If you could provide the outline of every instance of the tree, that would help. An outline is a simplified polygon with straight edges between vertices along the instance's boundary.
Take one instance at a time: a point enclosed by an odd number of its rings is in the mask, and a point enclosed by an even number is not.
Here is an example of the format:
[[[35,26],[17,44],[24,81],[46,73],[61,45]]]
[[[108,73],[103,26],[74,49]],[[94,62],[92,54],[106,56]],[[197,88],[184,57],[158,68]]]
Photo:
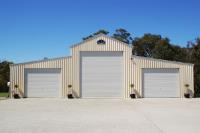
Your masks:
[[[86,40],[93,37],[93,35],[88,35],[90,36],[84,37],[83,36],[82,40]]]
[[[178,46],[176,45],[172,45],[172,49],[174,54],[173,55],[173,59],[172,60],[176,61],[185,62],[189,62],[188,58],[187,60],[188,56],[187,54],[188,54],[187,50],[188,52],[187,48]]]
[[[8,91],[7,82],[9,82],[9,77],[10,79],[9,75],[10,77],[10,72],[9,65],[13,63],[12,62],[4,61],[0,61],[0,92],[7,92]]]
[[[114,38],[125,43],[130,44],[132,41],[133,40],[130,33],[126,30],[122,28],[118,28],[120,29],[116,29],[115,33],[113,34],[113,38]]]
[[[92,34],[95,35],[102,34],[106,35],[110,33],[106,30],[102,29],[100,29],[100,30]]]
[[[102,29],[101,29],[96,32],[86,37],[81,38],[84,40],[86,40],[93,37],[94,36],[98,35],[99,34],[105,34],[106,35],[110,33],[106,30]]]
[[[136,38],[132,41],[133,49],[133,54],[135,55],[147,57],[151,57],[156,58],[168,60],[174,60],[174,56],[176,51],[174,50],[175,48],[176,47],[171,44],[170,45],[170,40],[167,38],[162,38],[162,36],[160,35],[156,35],[148,33],[149,34],[143,34],[145,35],[140,38]]]
[[[200,38],[197,38],[195,42],[196,43],[190,44],[192,45],[191,49],[192,55],[191,54],[192,58],[192,62],[200,64],[199,62],[200,60]]]
[[[191,56],[190,58],[191,60],[189,61],[195,64],[194,67],[194,85],[195,97],[200,97],[200,38],[197,38],[195,42],[196,43],[190,42],[189,46],[190,44],[189,49],[189,55]]]
[[[173,59],[174,52],[172,48],[168,42],[165,41],[167,40],[161,40],[156,43],[158,44],[155,44],[154,50],[153,48],[151,55],[152,53],[152,57],[160,59],[170,60],[174,60]]]
[[[158,42],[162,40],[161,36],[159,35],[155,35],[148,33],[149,34],[144,34],[144,36],[140,38],[136,38],[132,41],[133,49],[133,54],[136,55],[148,57],[152,57],[152,52]]]

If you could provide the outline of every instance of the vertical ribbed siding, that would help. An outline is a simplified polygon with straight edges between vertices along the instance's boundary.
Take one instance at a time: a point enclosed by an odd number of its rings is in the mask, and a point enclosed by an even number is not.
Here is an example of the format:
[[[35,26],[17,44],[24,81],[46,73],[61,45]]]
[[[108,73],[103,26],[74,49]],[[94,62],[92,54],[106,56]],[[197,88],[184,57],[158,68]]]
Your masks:
[[[78,45],[72,48],[72,55],[73,73],[72,75],[74,75],[73,80],[73,84],[74,88],[73,88],[78,97],[80,97],[80,75],[80,51],[122,51],[123,53],[123,63],[124,61],[123,70],[123,75],[122,75],[124,80],[123,81],[124,98],[128,98],[131,91],[130,84],[133,83],[133,64],[131,60],[132,49],[126,44],[120,42],[106,36],[101,36],[99,37],[94,39],[86,42],[81,45]],[[98,39],[102,39],[106,41],[106,44],[104,45],[99,45],[96,43]]]
[[[180,96],[183,97],[186,87],[185,89],[185,84],[189,84],[190,86],[191,91],[194,92],[194,88],[193,73],[193,65],[191,64],[182,63],[167,61],[154,59],[141,57],[134,56],[134,77],[135,81],[134,79],[135,88],[135,89],[141,93],[139,93],[142,97],[142,68],[178,68],[179,70],[179,76],[180,82],[179,80],[180,86]]]
[[[128,98],[133,91],[130,85],[134,83],[134,88],[141,97],[142,95],[142,68],[179,68],[180,74],[180,88],[181,86],[180,93],[181,97],[183,97],[185,89],[185,84],[189,84],[192,91],[194,91],[193,74],[193,65],[166,61],[134,56],[131,61],[132,53],[132,49],[128,45],[109,37],[103,35],[84,42],[79,45],[74,46],[71,50],[72,53],[72,57],[49,60],[37,62],[28,63],[24,64],[12,65],[10,68],[10,72],[11,89],[13,89],[15,84],[18,84],[21,91],[24,92],[24,68],[61,68],[62,82],[62,97],[65,97],[68,92],[67,86],[70,84],[72,85],[73,93],[76,97],[80,97],[80,91],[81,87],[80,82],[80,51],[122,51],[123,53],[123,82],[124,98]],[[97,45],[96,43],[98,39],[102,39],[106,41],[106,45]]]
[[[65,57],[67,58],[63,58],[43,61],[30,63],[25,64],[11,65],[10,68],[10,77],[11,87],[10,85],[11,90],[13,90],[15,85],[17,84],[18,85],[21,92],[24,93],[24,69],[27,68],[61,68],[61,73],[62,85],[62,89],[60,93],[61,95],[61,97],[65,97],[67,93],[67,88],[68,84],[72,84],[72,74],[71,70],[72,68],[71,64],[72,60],[71,57]]]

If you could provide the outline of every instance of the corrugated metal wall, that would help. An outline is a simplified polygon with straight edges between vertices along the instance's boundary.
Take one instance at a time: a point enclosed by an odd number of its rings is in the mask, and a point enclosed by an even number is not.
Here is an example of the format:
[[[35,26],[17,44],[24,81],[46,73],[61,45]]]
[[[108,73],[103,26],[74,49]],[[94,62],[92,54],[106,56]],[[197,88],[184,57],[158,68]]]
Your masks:
[[[180,87],[181,92],[180,93],[181,97],[183,97],[185,87],[184,86],[185,84],[189,84],[192,91],[194,90],[193,81],[193,66],[192,64],[188,64],[169,61],[159,60],[157,59],[145,58],[134,56],[133,55],[133,60],[131,60],[132,54],[132,49],[128,45],[109,37],[104,35],[97,37],[78,45],[73,46],[72,48],[72,52],[73,72],[74,77],[73,78],[73,82],[74,90],[79,98],[80,94],[80,79],[79,75],[80,67],[79,69],[80,61],[80,51],[123,51],[124,66],[123,70],[124,70],[123,78],[124,78],[123,82],[124,90],[124,98],[128,98],[131,93],[135,90],[138,92],[139,97],[142,97],[142,75],[141,68],[179,68],[180,70],[180,83],[181,89]],[[106,45],[99,45],[95,42],[100,39],[102,39],[106,41]],[[134,88],[131,88],[131,84],[134,84]]]
[[[76,97],[80,97],[80,51],[123,51],[123,63],[124,61],[123,70],[123,80],[124,98],[129,98],[129,95],[133,92],[133,88],[131,88],[131,84],[134,84],[134,88],[138,93],[139,96],[142,96],[142,75],[141,68],[180,68],[180,81],[181,91],[180,93],[183,97],[185,87],[184,86],[185,84],[189,84],[192,91],[194,87],[193,84],[193,65],[168,61],[159,60],[155,59],[141,57],[133,56],[132,58],[132,48],[126,44],[104,35],[98,35],[90,39],[85,41],[79,44],[75,45],[71,48],[72,52],[72,57],[37,62],[21,64],[13,65],[11,67],[11,75],[10,79],[11,83],[11,88],[14,88],[14,84],[18,84],[20,89],[24,92],[24,68],[62,68],[61,72],[62,74],[62,86],[63,90],[62,92],[62,96],[65,97],[67,93],[67,85],[72,84],[73,93]],[[106,43],[105,45],[96,43],[98,39],[103,39]]]
[[[14,86],[17,85],[19,86],[19,89],[21,92],[23,96],[24,90],[24,69],[27,68],[61,68],[62,84],[62,93],[61,91],[62,97],[65,97],[67,93],[67,86],[70,84],[72,84],[72,70],[71,72],[72,66],[71,67],[72,62],[72,58],[70,57],[65,57],[63,58],[54,59],[39,61],[35,62],[25,63],[15,65],[11,65],[10,68],[10,75],[11,87],[10,85],[11,90],[14,89]]]
[[[186,87],[185,89],[185,84],[189,84],[191,90],[194,91],[194,87],[193,72],[193,65],[191,64],[182,63],[169,61],[162,60],[149,58],[134,56],[134,60],[133,60],[135,65],[134,70],[134,78],[135,80],[134,80],[135,88],[139,93],[142,97],[142,68],[178,68],[180,73],[179,72],[180,80],[180,96],[183,97]]]
[[[83,44],[72,47],[72,52],[73,70],[73,76],[74,74],[73,80],[74,90],[78,97],[80,96],[80,79],[79,75],[80,67],[80,51],[122,51],[123,53],[123,63],[124,61],[123,70],[123,78],[124,98],[128,98],[132,90],[131,89],[130,84],[134,83],[133,82],[133,62],[131,61],[132,49],[126,44],[109,37],[105,36],[106,35],[102,35],[95,38],[85,42]],[[101,44],[97,44],[97,40],[98,40],[101,39],[105,40],[106,44],[105,45]]]

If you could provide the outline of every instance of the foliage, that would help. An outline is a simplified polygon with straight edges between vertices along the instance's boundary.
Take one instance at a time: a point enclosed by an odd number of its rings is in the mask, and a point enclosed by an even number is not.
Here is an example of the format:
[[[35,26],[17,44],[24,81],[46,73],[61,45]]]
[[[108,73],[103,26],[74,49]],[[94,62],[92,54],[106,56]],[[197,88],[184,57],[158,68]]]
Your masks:
[[[8,92],[0,92],[0,97],[8,97]]]
[[[90,35],[86,37],[81,38],[84,40],[86,40],[93,37],[93,35]]]
[[[106,35],[110,33],[106,30],[102,29],[99,30],[91,35],[87,36],[88,37],[84,37],[81,39],[86,40],[93,37],[94,36],[98,35],[99,34],[105,34]]]
[[[195,42],[194,43],[192,42],[188,42],[190,43],[189,46],[189,51],[188,49],[189,54],[187,54],[191,57],[189,57],[190,61],[191,62],[195,64],[194,67],[194,85],[195,93],[195,97],[200,97],[200,38],[197,38]]]
[[[185,88],[186,86],[188,89],[189,85],[190,84],[185,84]]]
[[[18,89],[16,88],[20,87],[16,84],[14,86],[14,88]]]
[[[132,42],[133,38],[132,38],[130,33],[126,30],[122,28],[118,28],[120,29],[116,29],[115,32],[112,37],[116,39],[125,43],[130,44]],[[86,40],[95,36],[99,34],[105,34],[106,35],[110,33],[106,30],[102,29],[101,29],[96,32],[86,37],[81,38],[84,40]]]
[[[185,47],[181,48],[180,46],[170,44],[172,45],[173,53],[173,59],[172,60],[176,61],[185,62],[189,62],[188,58],[187,60],[188,56],[188,53],[187,48],[183,48]]]
[[[122,28],[118,28],[120,29],[116,29],[115,33],[113,34],[113,38],[114,38],[125,43],[130,44],[132,42],[133,38],[132,38],[130,33],[126,30]]]
[[[110,33],[106,30],[102,29],[100,29],[100,30],[94,33],[93,34],[93,35],[104,34],[106,35]]]
[[[0,61],[0,92],[8,92],[7,82],[9,81],[9,77],[10,73],[9,64],[10,66],[11,62],[5,61]]]
[[[149,34],[144,34],[144,36],[140,38],[135,38],[132,43],[133,47],[133,54],[140,56],[151,57],[163,59],[170,60],[174,59],[173,58],[173,48],[170,44],[170,42],[168,38],[162,38],[162,36],[160,35],[155,35],[151,34],[147,33]]]
[[[70,84],[69,83],[68,88],[71,88],[73,86]]]

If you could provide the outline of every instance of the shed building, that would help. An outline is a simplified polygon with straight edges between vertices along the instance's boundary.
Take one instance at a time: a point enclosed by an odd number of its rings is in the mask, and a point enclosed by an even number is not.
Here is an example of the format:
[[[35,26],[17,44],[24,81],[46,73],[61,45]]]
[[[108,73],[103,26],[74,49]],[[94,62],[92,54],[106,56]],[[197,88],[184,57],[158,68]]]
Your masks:
[[[135,93],[137,97],[183,97],[186,90],[185,84],[189,84],[189,90],[192,94],[194,90],[193,75],[193,64],[171,61],[135,56],[132,55],[132,48],[128,45],[115,39],[102,34],[100,34],[93,37],[71,47],[72,56],[22,63],[10,65],[10,94],[15,90],[16,85],[19,86],[17,90],[22,97],[67,97],[68,94],[73,94],[74,97],[81,98],[129,98],[131,93]]]

